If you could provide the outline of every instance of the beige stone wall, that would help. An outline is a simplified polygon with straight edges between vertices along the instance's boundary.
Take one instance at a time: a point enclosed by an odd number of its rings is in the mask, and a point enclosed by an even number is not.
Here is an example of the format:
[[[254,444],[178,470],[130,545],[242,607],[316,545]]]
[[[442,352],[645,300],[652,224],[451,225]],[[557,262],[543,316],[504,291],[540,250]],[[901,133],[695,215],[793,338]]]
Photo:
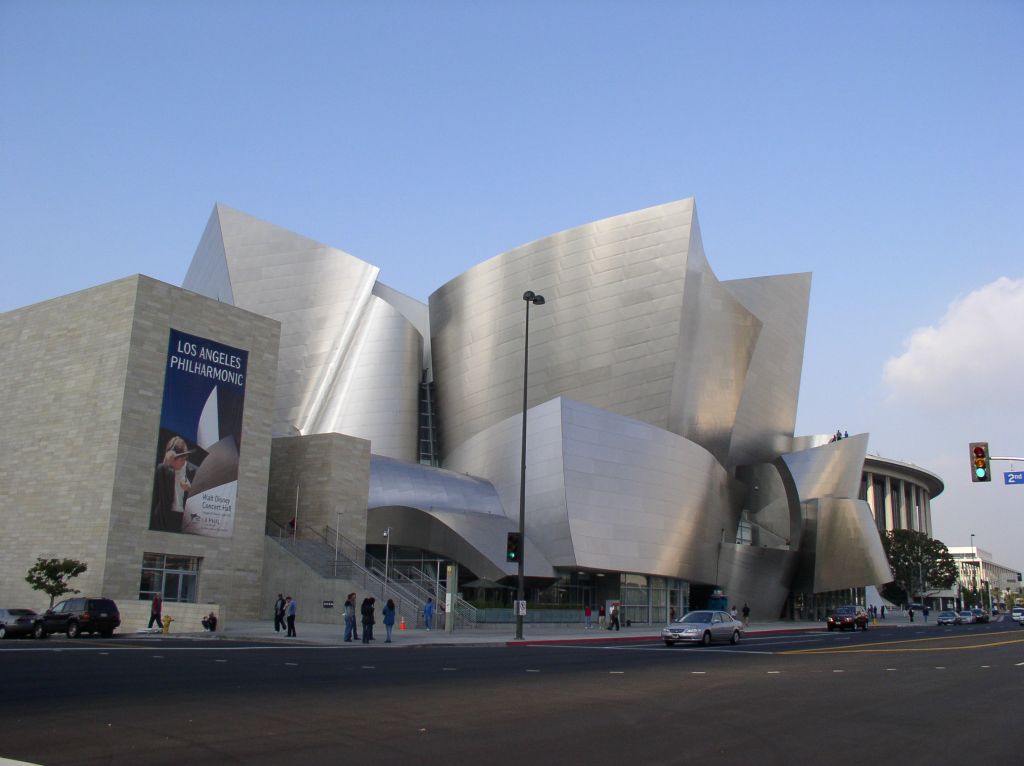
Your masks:
[[[0,460],[0,603],[11,606],[46,607],[50,598],[31,589],[23,577],[37,557],[78,559],[87,562],[89,570],[71,583],[89,596],[106,595],[106,550],[118,453],[118,439],[136,294],[136,277],[0,314],[0,418],[3,445]]]
[[[220,605],[199,603],[164,603],[161,614],[172,618],[170,633],[199,633],[203,631],[201,619],[212,612],[218,616],[217,632],[221,632],[226,624],[227,612]],[[150,619],[151,605],[149,601],[134,600],[118,605],[122,623],[115,633],[122,634],[130,634],[142,630],[146,630]]]
[[[269,517],[276,525],[276,530],[288,533],[290,520],[297,515],[300,538],[316,532],[322,533],[326,526],[338,530],[349,541],[361,548],[365,547],[367,507],[369,490],[370,442],[360,438],[337,434],[319,434],[299,437],[273,438],[267,507]]]
[[[239,619],[256,615],[259,609],[274,385],[280,328],[277,322],[139,275],[0,315],[0,422],[4,423],[5,450],[0,451],[0,546],[0,602],[35,606],[47,603],[22,580],[36,556],[70,557],[87,561],[90,570],[73,583],[86,594],[113,597],[123,609],[137,599],[143,553],[150,552],[202,557],[197,608],[217,603]],[[158,436],[168,338],[171,328],[249,351],[234,533],[229,540],[149,531],[154,453]]]

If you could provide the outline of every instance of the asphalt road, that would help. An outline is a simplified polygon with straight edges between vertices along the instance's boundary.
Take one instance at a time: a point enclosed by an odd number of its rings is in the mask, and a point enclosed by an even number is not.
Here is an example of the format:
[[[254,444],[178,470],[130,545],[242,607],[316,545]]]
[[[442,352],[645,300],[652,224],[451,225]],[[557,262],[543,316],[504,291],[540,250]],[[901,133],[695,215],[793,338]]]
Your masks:
[[[991,757],[1016,764],[1024,740],[1018,720],[1024,696],[1024,628],[999,621],[990,625],[874,629],[864,633],[821,633],[752,637],[735,646],[665,648],[660,642],[547,644],[534,646],[335,647],[140,638],[19,640],[0,642],[0,756],[46,764],[331,764],[355,762],[393,764],[790,764],[804,762],[929,764],[958,762],[968,742],[971,761]]]

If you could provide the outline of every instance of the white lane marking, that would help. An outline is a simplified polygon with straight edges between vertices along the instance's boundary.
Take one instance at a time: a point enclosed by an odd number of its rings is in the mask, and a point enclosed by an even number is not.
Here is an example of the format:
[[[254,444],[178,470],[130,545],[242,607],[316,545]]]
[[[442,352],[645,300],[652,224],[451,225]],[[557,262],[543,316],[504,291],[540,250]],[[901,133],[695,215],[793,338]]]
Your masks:
[[[526,672],[529,673],[539,673],[542,672],[538,669],[526,669]]]
[[[843,673],[846,672],[842,669],[833,669],[832,673]]]
[[[609,674],[624,674],[624,671],[609,671]]]
[[[225,659],[216,659],[215,662],[220,663],[227,663],[227,660]]]
[[[375,666],[366,665],[362,665],[361,668],[362,669],[375,669]]]
[[[284,664],[287,666],[293,666],[293,667],[298,665],[298,663],[290,662],[285,662]]]
[[[452,667],[442,667],[442,671],[453,671],[457,670],[456,668]]]
[[[943,670],[946,668],[943,666],[936,666],[935,669],[938,670]]]
[[[691,671],[692,676],[693,675],[705,675],[707,671]]]
[[[981,668],[986,669],[990,668],[990,666],[988,665],[982,665]]]
[[[612,646],[602,645],[598,646],[557,644],[547,645],[532,644],[527,646],[531,648],[539,648],[584,651],[631,651],[650,652],[655,651],[670,654],[675,650],[685,655],[687,651],[673,647],[647,646]],[[772,651],[760,651],[724,648],[700,647],[691,648],[695,654],[714,653],[730,653],[764,655],[774,655]]]
[[[894,668],[887,668],[884,670],[889,671],[895,671],[898,669]]]
[[[1020,662],[1022,663],[1016,663],[1015,666],[1021,667],[1019,666],[1024,666],[1024,662]]]
[[[153,655],[152,658],[155,659],[163,659],[165,658],[161,655]]]
[[[780,674],[781,672],[782,671],[773,670],[771,671],[767,671],[767,674]]]
[[[102,656],[109,656],[109,652],[100,652],[98,653]]]

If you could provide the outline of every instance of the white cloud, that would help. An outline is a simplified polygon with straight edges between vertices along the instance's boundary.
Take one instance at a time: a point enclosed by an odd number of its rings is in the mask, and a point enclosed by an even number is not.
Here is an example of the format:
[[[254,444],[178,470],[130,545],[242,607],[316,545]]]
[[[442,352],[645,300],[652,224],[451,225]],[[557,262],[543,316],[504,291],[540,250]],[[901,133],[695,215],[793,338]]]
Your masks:
[[[902,355],[888,359],[882,371],[890,402],[912,404],[927,409],[939,409],[962,403],[970,396],[980,391],[992,398],[1017,392],[1024,377],[1024,355],[1020,352],[1024,339],[1024,280],[1002,277],[962,298],[956,298],[938,324],[915,330],[905,344],[906,350]]]

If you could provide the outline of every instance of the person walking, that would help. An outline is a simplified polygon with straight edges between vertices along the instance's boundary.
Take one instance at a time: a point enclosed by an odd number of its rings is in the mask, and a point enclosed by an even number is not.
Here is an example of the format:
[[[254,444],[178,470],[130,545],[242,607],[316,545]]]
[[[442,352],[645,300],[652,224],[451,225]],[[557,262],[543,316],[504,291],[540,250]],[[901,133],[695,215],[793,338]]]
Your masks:
[[[279,632],[283,629],[286,629],[285,600],[283,594],[279,593],[274,605],[274,626],[275,632]]]
[[[612,605],[610,615],[610,622],[607,630],[612,630],[619,631],[620,629],[618,605]]]
[[[286,607],[287,637],[297,637],[295,629],[295,624],[297,608],[297,601],[290,596],[286,597]]]
[[[344,634],[343,638],[345,642],[351,642],[354,636],[357,641],[359,637],[357,633],[356,624],[356,593],[349,593],[343,606]]]
[[[157,629],[162,629],[162,600],[161,595],[158,593],[153,596],[151,607],[151,615],[147,629],[152,629],[155,621]]]
[[[434,612],[434,604],[432,598],[428,597],[427,601],[423,609],[423,614],[425,627],[428,631],[432,630],[432,623]]]
[[[880,610],[880,616],[882,620],[885,620],[886,614],[886,608],[884,604],[882,604]]]
[[[363,632],[362,643],[367,644],[373,640],[372,633],[372,627],[374,623],[374,605],[375,599],[372,597],[366,597],[361,604],[361,612],[363,628]]]
[[[750,609],[746,602],[741,611],[742,617],[742,621],[745,628],[749,627],[749,623]]]
[[[382,610],[382,617],[386,632],[386,638],[385,643],[392,643],[392,632],[395,621],[395,606],[393,600],[389,598]]]
[[[730,610],[730,614],[733,619],[736,620],[738,619],[738,614],[737,609],[734,604]]]
[[[606,610],[603,604],[599,606],[598,617],[598,623],[599,629],[603,629],[605,627],[606,619]]]
[[[585,624],[585,629],[590,630],[592,627],[592,610],[590,605],[586,605],[584,610]]]

